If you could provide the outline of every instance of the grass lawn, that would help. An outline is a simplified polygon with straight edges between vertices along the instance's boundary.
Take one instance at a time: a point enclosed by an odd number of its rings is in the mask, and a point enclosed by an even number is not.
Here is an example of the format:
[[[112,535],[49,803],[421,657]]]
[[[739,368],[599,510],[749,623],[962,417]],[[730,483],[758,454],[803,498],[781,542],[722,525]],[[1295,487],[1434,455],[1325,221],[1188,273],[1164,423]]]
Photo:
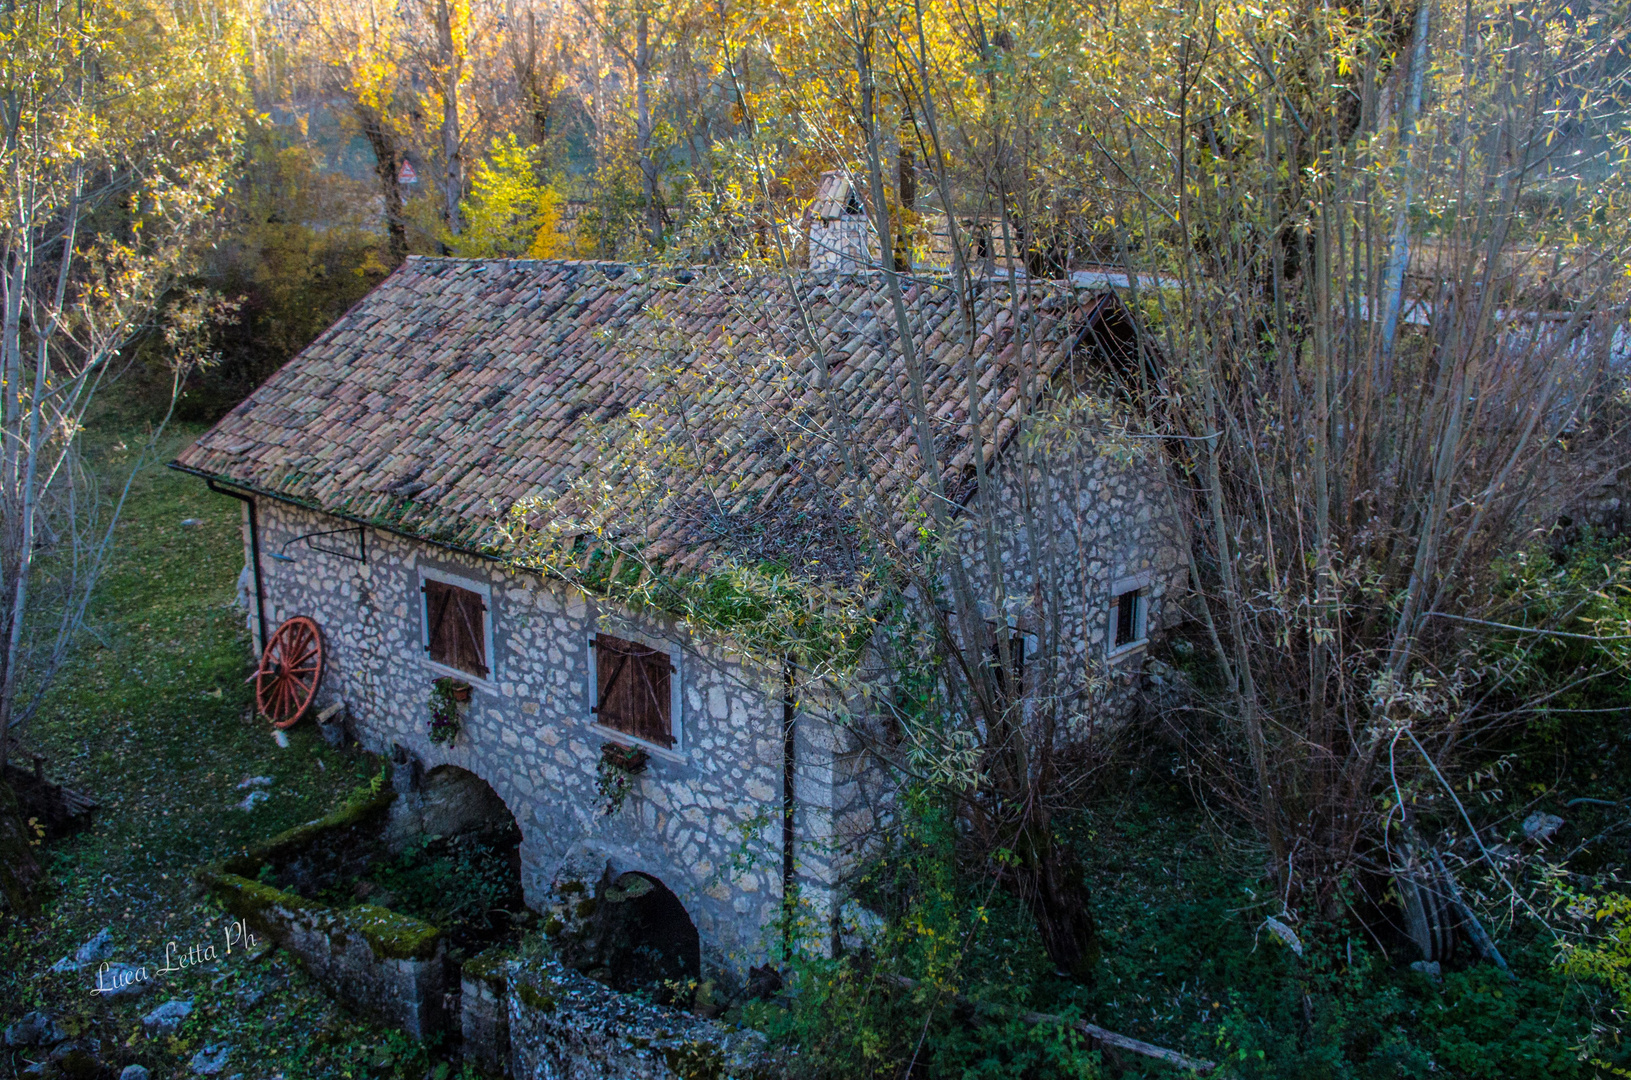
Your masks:
[[[233,1049],[223,1077],[304,1077],[424,1076],[429,1065],[425,1051],[394,1032],[359,1020],[334,1004],[279,950],[248,960],[240,947],[227,957],[221,943],[229,918],[191,882],[192,868],[327,812],[379,769],[377,760],[328,748],[308,720],[289,732],[288,748],[278,747],[266,722],[254,716],[245,616],[234,604],[235,583],[243,563],[239,502],[209,492],[201,481],[154,464],[141,472],[116,533],[116,551],[78,652],[23,735],[23,751],[45,754],[49,777],[91,795],[101,804],[92,830],[43,848],[48,883],[40,913],[21,920],[0,915],[0,1026],[37,1007],[59,1014],[59,1024],[111,1065],[144,1064],[158,1077],[188,1075],[188,1062],[203,1045],[225,1043]],[[54,974],[47,969],[105,927],[111,928],[115,961],[163,968],[166,947],[217,946],[218,960],[162,975],[139,997],[122,1001],[91,994],[93,972]],[[176,998],[194,1001],[194,1011],[175,1037],[148,1038],[138,1019],[159,1004]],[[239,809],[248,777],[271,777],[270,798],[249,811]],[[9,1075],[40,1055],[0,1047],[0,1075]],[[114,476],[134,450],[112,452],[102,464]],[[180,430],[170,440],[163,462],[199,430]]]

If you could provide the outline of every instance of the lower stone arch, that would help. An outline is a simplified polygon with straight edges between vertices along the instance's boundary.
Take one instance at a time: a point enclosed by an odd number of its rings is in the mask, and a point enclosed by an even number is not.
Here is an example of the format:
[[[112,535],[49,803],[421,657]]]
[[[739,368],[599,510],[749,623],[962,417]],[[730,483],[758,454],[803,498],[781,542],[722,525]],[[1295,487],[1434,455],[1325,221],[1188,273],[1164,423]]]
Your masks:
[[[681,899],[656,876],[639,870],[614,874],[608,869],[597,891],[592,914],[583,933],[568,944],[565,959],[572,966],[621,991],[644,990],[660,1001],[687,1000],[702,977],[700,935]]]
[[[490,784],[475,772],[453,764],[444,764],[428,769],[418,787],[420,825],[426,834],[450,836],[466,832],[503,828],[507,823],[519,828],[517,818]]]
[[[442,764],[422,771],[412,762],[413,783],[398,788],[399,796],[392,805],[387,838],[391,849],[425,864],[431,876],[417,884],[419,892],[444,890],[450,917],[436,920],[453,948],[473,952],[507,935],[515,912],[524,911],[520,847],[523,836],[519,821],[499,794],[481,775],[455,764]]]

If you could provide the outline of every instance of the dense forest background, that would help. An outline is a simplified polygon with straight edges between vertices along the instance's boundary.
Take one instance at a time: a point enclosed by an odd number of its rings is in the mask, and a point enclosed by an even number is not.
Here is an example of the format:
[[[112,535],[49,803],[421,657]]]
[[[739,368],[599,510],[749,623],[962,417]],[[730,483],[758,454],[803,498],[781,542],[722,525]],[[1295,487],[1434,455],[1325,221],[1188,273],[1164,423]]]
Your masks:
[[[213,422],[412,254],[610,260],[803,277],[814,218],[856,223],[867,268],[890,282],[932,275],[964,294],[1072,277],[1118,288],[1135,343],[1089,392],[1004,427],[973,391],[963,438],[1012,444],[1039,486],[1100,452],[1158,461],[1170,472],[1189,579],[1182,615],[1145,666],[1137,719],[1110,725],[1106,680],[1058,640],[1021,663],[992,621],[946,619],[944,611],[1016,612],[1047,626],[1069,598],[1007,596],[951,555],[960,543],[993,560],[1008,531],[1038,529],[1029,495],[1003,508],[982,481],[955,522],[959,477],[930,476],[914,544],[886,535],[857,447],[817,412],[797,419],[843,469],[833,486],[866,578],[831,586],[786,566],[741,563],[677,583],[639,542],[660,506],[595,508],[583,493],[627,484],[652,433],[633,415],[601,430],[607,450],[572,491],[540,492],[515,517],[515,563],[735,634],[749,651],[814,658],[838,698],[865,680],[894,718],[899,813],[852,889],[852,948],[829,956],[819,929],[784,936],[788,995],[735,1013],[798,1050],[797,1068],[827,1076],[1086,1076],[1164,1068],[1090,1047],[1069,1022],[1082,1017],[1219,1062],[1230,1076],[1627,1076],[1631,970],[1631,761],[1627,760],[1631,556],[1625,542],[1631,291],[1631,8],[1622,0],[1260,5],[1240,2],[566,0],[543,7],[489,0],[301,0],[221,5],[145,1],[120,7],[23,3],[0,12],[0,236],[4,236],[0,729],[39,740],[88,722],[51,695],[59,673],[79,670],[105,570],[124,566],[117,515],[170,444],[165,425]],[[3,805],[7,895],[16,909],[54,864]],[[887,673],[844,666],[856,640],[888,640]],[[924,461],[935,457],[931,416],[903,421]],[[406,1050],[378,1074],[428,1065]]]

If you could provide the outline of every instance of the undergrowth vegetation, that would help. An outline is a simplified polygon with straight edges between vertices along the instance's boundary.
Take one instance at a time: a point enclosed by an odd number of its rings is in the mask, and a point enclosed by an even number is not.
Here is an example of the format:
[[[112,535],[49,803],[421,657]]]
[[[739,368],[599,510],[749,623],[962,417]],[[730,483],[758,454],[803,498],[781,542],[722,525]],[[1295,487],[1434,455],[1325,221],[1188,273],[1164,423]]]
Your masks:
[[[1489,703],[1510,702],[1511,716],[1456,750],[1466,779],[1450,792],[1428,770],[1401,770],[1392,798],[1415,831],[1443,837],[1444,856],[1512,974],[1482,955],[1464,927],[1454,954],[1436,967],[1420,963],[1386,864],[1355,870],[1341,885],[1334,916],[1295,916],[1265,884],[1261,848],[1239,820],[1207,804],[1159,721],[1119,748],[1084,805],[1058,818],[1056,828],[1084,868],[1104,951],[1095,978],[1085,985],[1056,975],[1021,904],[971,853],[945,789],[917,787],[903,801],[894,841],[854,883],[842,956],[795,949],[789,959],[798,989],[790,1007],[751,1005],[751,1020],[798,1049],[808,1076],[1171,1076],[1171,1067],[1088,1043],[1068,1025],[1078,1019],[1217,1063],[1227,1076],[1372,1080],[1395,1077],[1536,1078],[1626,1075],[1631,1057],[1621,1038],[1631,998],[1631,897],[1624,882],[1628,830],[1626,639],[1617,636],[1631,612],[1628,544],[1587,532],[1516,553],[1499,566],[1492,610],[1507,613],[1469,638],[1467,667],[1479,674],[1457,693]],[[1187,679],[1207,679],[1206,655],[1178,638],[1165,656]],[[1537,814],[1562,820],[1537,839]]]
[[[880,918],[836,960],[809,950],[792,957],[798,991],[791,1009],[755,1003],[746,1016],[776,1037],[799,1047],[798,1065],[808,1076],[932,1077],[1174,1076],[1180,1071],[1130,1054],[1095,1049],[1062,1021],[1088,1019],[1111,1030],[1221,1064],[1227,1076],[1296,1078],[1473,1077],[1491,1079],[1598,1075],[1592,1060],[1623,1069],[1631,1056],[1604,1037],[1598,1023],[1611,1005],[1583,961],[1564,966],[1544,929],[1525,925],[1503,941],[1516,981],[1471,955],[1436,978],[1408,967],[1412,956],[1399,942],[1381,942],[1355,918],[1298,927],[1300,956],[1264,926],[1278,908],[1252,867],[1230,861],[1233,838],[1216,834],[1203,809],[1191,802],[1157,749],[1062,828],[1087,865],[1106,952],[1095,983],[1087,987],[1055,976],[1020,905],[974,868],[960,865],[946,810],[920,797],[911,806],[901,845],[870,866],[860,893]]]

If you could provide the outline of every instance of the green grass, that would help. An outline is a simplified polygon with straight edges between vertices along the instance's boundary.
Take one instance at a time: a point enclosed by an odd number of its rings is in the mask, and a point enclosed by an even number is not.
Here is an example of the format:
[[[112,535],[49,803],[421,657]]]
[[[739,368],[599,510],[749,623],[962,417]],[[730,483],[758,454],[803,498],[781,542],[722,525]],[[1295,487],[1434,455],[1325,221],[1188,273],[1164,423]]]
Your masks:
[[[220,947],[229,918],[191,881],[192,869],[327,812],[379,769],[374,758],[328,748],[308,720],[289,731],[289,747],[279,748],[266,721],[255,716],[246,676],[252,668],[244,615],[232,602],[243,559],[239,503],[209,492],[201,481],[155,464],[141,472],[116,533],[116,550],[89,619],[91,628],[23,736],[23,751],[44,754],[50,778],[86,793],[100,803],[93,829],[41,849],[47,875],[41,912],[25,919],[0,918],[0,1025],[42,1006],[62,1014],[65,1028],[99,1042],[107,1063],[145,1063],[157,1076],[184,1075],[190,1056],[206,1043],[229,1042],[235,1051],[224,1075],[302,1077],[423,1076],[430,1064],[423,1047],[340,1009],[279,950],[254,960]],[[155,976],[155,986],[133,1001],[112,1001],[90,994],[91,974],[51,975],[46,969],[106,926],[112,927],[116,961],[161,967],[166,946],[217,945],[217,961]],[[171,998],[193,998],[197,1008],[176,1039],[150,1040],[140,1029],[139,1016]],[[250,776],[272,777],[271,798],[245,813],[238,784]],[[30,1057],[0,1046],[0,1074],[23,1067]],[[112,452],[98,465],[114,477],[134,450]],[[177,431],[161,462],[199,431]]]

